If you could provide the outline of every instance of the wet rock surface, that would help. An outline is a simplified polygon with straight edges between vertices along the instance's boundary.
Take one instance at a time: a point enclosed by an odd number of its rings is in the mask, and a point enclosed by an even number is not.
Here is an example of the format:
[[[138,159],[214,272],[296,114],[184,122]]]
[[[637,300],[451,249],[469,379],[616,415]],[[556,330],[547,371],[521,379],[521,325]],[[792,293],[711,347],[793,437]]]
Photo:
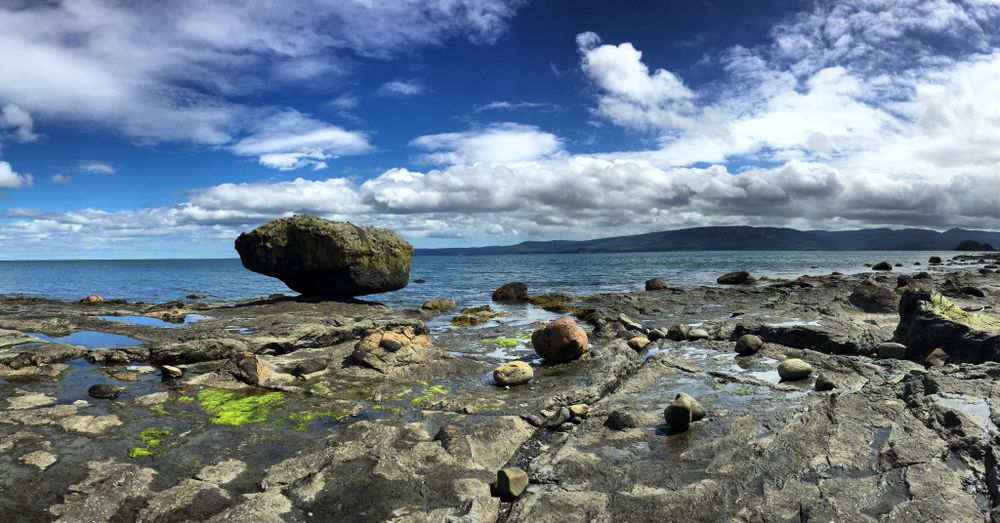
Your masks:
[[[927,280],[903,287],[898,311],[869,313],[852,303],[850,295],[871,277],[892,286],[895,275],[826,276],[736,286],[574,296],[571,302],[590,347],[569,362],[548,362],[534,354],[529,337],[539,322],[559,317],[527,303],[532,320],[500,316],[480,325],[454,327],[419,310],[398,311],[373,303],[290,298],[185,304],[184,312],[205,318],[167,328],[105,318],[148,317],[171,306],[104,301],[84,304],[23,297],[0,297],[0,509],[22,521],[691,521],[989,521],[1000,502],[997,492],[998,348],[992,322],[1000,276],[949,262],[934,265]],[[507,363],[532,372],[530,382],[499,388],[492,372]],[[679,396],[697,399],[700,410],[682,398],[687,430],[676,430],[663,413]],[[784,380],[778,369],[796,359],[811,367],[802,379]],[[943,302],[939,294],[957,277],[984,295],[956,293]],[[87,391],[96,384],[122,388],[115,399],[94,399]],[[879,346],[897,342],[907,349],[882,360]]]

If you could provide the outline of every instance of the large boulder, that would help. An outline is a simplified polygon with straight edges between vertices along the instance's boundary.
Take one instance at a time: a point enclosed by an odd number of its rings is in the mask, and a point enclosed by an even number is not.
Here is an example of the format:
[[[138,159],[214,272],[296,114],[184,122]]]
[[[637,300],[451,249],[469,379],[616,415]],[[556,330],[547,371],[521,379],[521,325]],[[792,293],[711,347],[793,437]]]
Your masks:
[[[576,359],[588,350],[588,337],[585,331],[577,325],[572,317],[562,317],[537,330],[532,334],[532,345],[537,354],[548,361],[557,362],[566,362]]]
[[[347,297],[392,291],[405,287],[408,283],[413,247],[392,231],[376,227],[363,227],[345,222],[334,222],[307,215],[298,215],[275,220],[237,238],[234,244],[244,266],[252,271],[278,278],[290,288],[303,294],[318,296]]]
[[[512,282],[503,285],[494,291],[491,297],[494,302],[521,302],[528,301],[529,298],[527,285],[523,282]]]
[[[746,271],[737,271],[724,274],[717,278],[717,283],[721,285],[729,285],[750,284],[755,282],[755,279]]]

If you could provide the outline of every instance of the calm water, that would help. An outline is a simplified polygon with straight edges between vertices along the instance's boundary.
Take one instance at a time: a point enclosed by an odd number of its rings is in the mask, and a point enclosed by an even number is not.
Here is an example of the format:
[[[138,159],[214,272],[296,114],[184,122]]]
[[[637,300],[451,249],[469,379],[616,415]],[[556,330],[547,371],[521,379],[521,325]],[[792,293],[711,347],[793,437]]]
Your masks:
[[[525,281],[532,293],[551,292],[586,294],[604,291],[639,290],[646,279],[656,276],[665,277],[672,286],[683,287],[714,284],[718,274],[735,270],[747,270],[757,276],[796,277],[805,274],[818,275],[838,271],[845,273],[867,271],[863,264],[886,260],[905,264],[895,272],[910,273],[927,269],[928,256],[939,255],[948,260],[957,253],[912,251],[890,252],[699,252],[477,256],[416,256],[413,261],[411,278],[425,278],[427,283],[409,285],[405,290],[367,297],[394,306],[413,307],[432,297],[447,297],[458,300],[462,306],[486,302],[493,289],[508,281]],[[138,301],[159,302],[182,299],[189,294],[202,294],[214,299],[231,300],[263,296],[274,293],[294,294],[279,281],[244,270],[239,260],[43,261],[0,261],[0,294],[24,294],[75,300],[90,294]]]

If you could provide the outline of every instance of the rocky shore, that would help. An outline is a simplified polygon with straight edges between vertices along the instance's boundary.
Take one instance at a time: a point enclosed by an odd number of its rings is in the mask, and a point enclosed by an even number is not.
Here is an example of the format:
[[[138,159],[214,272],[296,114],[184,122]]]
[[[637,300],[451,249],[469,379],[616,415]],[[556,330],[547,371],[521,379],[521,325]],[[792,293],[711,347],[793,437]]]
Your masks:
[[[234,303],[192,300],[162,304],[129,303],[101,298],[71,302],[14,296],[0,297],[0,509],[20,521],[282,521],[512,522],[617,521],[1000,521],[997,441],[1000,416],[1000,276],[995,255],[965,254],[925,266],[926,273],[908,276],[889,271],[780,280],[731,276],[717,286],[677,290],[661,279],[634,293],[535,296],[514,285],[494,303],[450,304],[446,297],[422,309],[396,310],[368,301],[276,296]],[[544,331],[545,321],[570,316],[584,330]],[[545,351],[570,348],[545,361],[533,350],[532,335]],[[538,318],[537,324],[514,321],[516,317]]]

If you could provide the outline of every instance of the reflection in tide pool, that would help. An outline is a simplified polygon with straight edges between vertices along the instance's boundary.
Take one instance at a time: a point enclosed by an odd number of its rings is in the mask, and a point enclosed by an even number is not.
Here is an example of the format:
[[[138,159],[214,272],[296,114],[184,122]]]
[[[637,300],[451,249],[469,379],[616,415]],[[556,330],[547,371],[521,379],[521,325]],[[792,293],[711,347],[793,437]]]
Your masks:
[[[146,316],[136,315],[114,316],[100,316],[100,318],[109,321],[128,323],[137,325],[157,327],[177,327],[183,325],[187,325],[208,319],[212,319],[212,317],[198,314],[187,314],[182,322],[170,322],[157,318]]]
[[[48,336],[42,333],[26,333],[29,335],[50,342],[82,346],[88,348],[109,348],[141,345],[142,341],[131,337],[115,334],[96,331],[76,331],[66,336],[58,337]]]

